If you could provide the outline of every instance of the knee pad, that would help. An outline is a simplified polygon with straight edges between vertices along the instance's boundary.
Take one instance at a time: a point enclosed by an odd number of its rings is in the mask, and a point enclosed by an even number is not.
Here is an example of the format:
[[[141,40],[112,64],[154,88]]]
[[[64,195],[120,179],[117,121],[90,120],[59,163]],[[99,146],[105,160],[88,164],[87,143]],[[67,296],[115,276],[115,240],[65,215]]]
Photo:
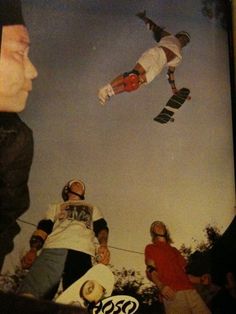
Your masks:
[[[140,75],[138,71],[134,70],[133,70],[129,72],[125,72],[123,75],[124,90],[128,92],[130,92],[136,90],[140,85],[139,75]]]

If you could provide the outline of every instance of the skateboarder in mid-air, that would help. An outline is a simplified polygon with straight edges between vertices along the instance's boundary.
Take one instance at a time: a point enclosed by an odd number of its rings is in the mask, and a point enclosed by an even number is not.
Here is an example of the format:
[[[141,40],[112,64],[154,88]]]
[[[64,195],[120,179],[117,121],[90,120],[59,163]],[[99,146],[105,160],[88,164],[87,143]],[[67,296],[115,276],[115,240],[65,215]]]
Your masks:
[[[174,75],[175,69],[180,63],[182,59],[182,53],[181,55],[182,48],[186,46],[190,41],[190,35],[184,31],[178,32],[177,34],[173,35],[168,32],[162,27],[156,25],[153,21],[146,17],[146,11],[137,14],[137,16],[143,20],[148,27],[153,33],[154,38],[158,43],[156,46],[144,52],[137,62],[134,68],[129,72],[122,74],[117,77],[110,83],[101,88],[98,93],[98,97],[101,104],[103,105],[108,101],[111,96],[124,92],[131,92],[139,88],[141,85],[150,83],[162,71],[165,66],[168,67],[167,74],[169,83],[172,89],[173,94],[176,94],[178,91],[176,87]]]

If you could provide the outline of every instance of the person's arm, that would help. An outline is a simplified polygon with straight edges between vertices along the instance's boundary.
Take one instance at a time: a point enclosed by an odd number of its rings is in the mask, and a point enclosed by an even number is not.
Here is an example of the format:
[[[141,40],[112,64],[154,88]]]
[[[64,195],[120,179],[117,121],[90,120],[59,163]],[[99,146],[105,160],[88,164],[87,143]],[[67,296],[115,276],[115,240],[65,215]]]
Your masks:
[[[109,264],[110,260],[110,252],[108,248],[108,240],[109,230],[107,224],[107,222],[102,218],[94,222],[94,231],[100,245],[98,248],[97,252],[97,256],[96,259],[98,263],[101,263],[106,265]]]
[[[47,236],[51,233],[53,228],[53,224],[52,220],[48,219],[44,219],[39,222],[36,230],[32,235],[30,241],[30,246],[31,248],[35,248],[38,250],[40,250],[43,246],[44,243],[47,238]]]
[[[30,246],[30,249],[24,256],[21,260],[21,265],[23,269],[28,269],[31,267],[37,256],[37,252],[42,248],[45,241],[47,237],[51,232],[53,227],[53,222],[49,219],[47,220],[41,220],[38,224],[37,228],[33,233],[31,237],[29,242]]]
[[[140,12],[135,15],[145,22],[145,24],[148,28],[150,30],[153,32],[153,36],[156,41],[159,42],[161,38],[167,36],[171,34],[163,29],[165,28],[160,26],[159,26],[155,23],[149,18],[146,16],[146,12],[145,10],[142,12]]]
[[[174,73],[175,71],[175,67],[168,67],[167,75],[168,81],[171,87],[173,94],[176,94],[178,91],[175,84],[175,78]]]
[[[163,283],[159,278],[158,272],[156,268],[156,266],[153,260],[149,259],[146,259],[145,264],[146,262],[146,272],[148,279],[152,281],[157,287],[159,291],[164,298],[168,300],[172,300],[174,298],[175,294],[175,292],[168,286]]]
[[[108,242],[108,231],[107,229],[103,229],[99,231],[97,235],[98,243],[99,241],[100,246],[107,246]]]
[[[191,282],[191,283],[196,284],[205,285],[209,285],[211,282],[211,278],[210,274],[204,274],[200,276],[196,276],[191,274],[188,274],[188,277]]]

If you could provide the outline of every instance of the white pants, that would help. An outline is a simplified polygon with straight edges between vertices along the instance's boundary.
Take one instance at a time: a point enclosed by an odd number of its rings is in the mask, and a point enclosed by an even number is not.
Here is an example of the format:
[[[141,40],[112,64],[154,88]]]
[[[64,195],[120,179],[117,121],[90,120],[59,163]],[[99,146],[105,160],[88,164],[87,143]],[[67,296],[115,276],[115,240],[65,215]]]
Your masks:
[[[155,46],[155,47],[148,50],[141,55],[137,62],[138,63],[145,69],[147,83],[149,83],[162,71],[164,67],[167,63],[167,61],[165,53],[163,49],[157,46]]]
[[[190,290],[185,290],[176,292],[175,299],[171,301],[163,300],[166,314],[208,314],[212,313],[210,311],[196,290],[192,289]]]

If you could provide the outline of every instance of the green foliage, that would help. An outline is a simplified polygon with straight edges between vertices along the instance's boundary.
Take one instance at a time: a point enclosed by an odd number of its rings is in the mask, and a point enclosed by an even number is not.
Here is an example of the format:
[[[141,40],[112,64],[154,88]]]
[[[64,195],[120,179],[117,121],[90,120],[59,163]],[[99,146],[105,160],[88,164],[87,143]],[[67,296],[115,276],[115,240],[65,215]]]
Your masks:
[[[219,238],[220,238],[221,234],[218,227],[216,226],[207,225],[203,230],[205,234],[206,240],[199,243],[195,240],[194,241],[196,244],[194,248],[191,246],[187,246],[183,244],[182,244],[180,248],[180,251],[188,260],[194,251],[205,252],[209,251]]]
[[[157,300],[157,295],[158,295],[156,287],[151,283],[146,283],[144,282],[144,278],[140,273],[140,272],[133,269],[128,269],[122,268],[121,270],[113,269],[112,270],[115,277],[115,284],[113,293],[114,295],[118,295],[123,294],[132,296],[142,302],[150,305],[152,302]]]
[[[128,269],[123,268],[119,270],[113,268],[112,270],[115,277],[115,284],[113,292],[113,295],[128,295],[134,297],[139,303],[139,308],[138,313],[143,314],[152,313],[159,314],[163,314],[164,312],[163,304],[159,301],[158,296],[158,290],[154,284],[145,282],[144,277],[140,273],[140,272],[133,269]]]
[[[202,0],[202,14],[212,20],[212,19],[216,19],[224,29],[227,29],[228,24],[229,12],[229,2],[231,1],[225,0]]]
[[[14,273],[12,274],[8,273],[2,274],[0,276],[0,291],[6,292],[10,292],[12,293],[16,292],[17,288],[18,288],[20,283],[23,279],[25,276],[27,272],[26,270],[22,270],[21,268],[17,266]]]

